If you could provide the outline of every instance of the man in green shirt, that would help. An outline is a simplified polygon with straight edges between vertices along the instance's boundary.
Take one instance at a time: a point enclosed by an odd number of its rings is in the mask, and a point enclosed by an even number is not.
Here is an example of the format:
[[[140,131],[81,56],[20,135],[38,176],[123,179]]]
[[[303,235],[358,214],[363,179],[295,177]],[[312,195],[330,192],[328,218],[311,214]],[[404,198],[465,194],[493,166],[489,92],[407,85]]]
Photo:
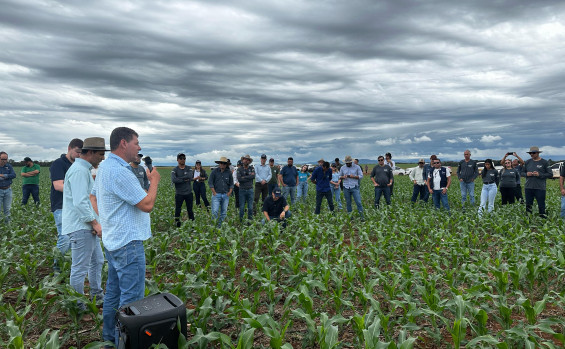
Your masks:
[[[34,201],[37,206],[40,202],[39,195],[39,183],[40,167],[38,164],[34,164],[32,160],[28,157],[24,158],[25,166],[21,169],[22,183],[22,205],[27,205],[30,194],[33,196]]]

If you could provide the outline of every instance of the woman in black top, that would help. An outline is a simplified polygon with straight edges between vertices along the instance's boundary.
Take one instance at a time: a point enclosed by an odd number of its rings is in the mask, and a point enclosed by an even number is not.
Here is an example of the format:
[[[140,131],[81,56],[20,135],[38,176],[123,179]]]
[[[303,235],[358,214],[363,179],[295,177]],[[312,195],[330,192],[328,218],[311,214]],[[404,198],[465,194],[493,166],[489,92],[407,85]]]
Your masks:
[[[205,181],[207,180],[207,176],[206,171],[202,168],[201,163],[198,159],[195,164],[194,173],[194,177],[193,190],[195,194],[196,201],[196,205],[199,206],[200,204],[200,198],[201,198],[206,208],[210,207],[207,198]]]
[[[485,161],[484,168],[481,173],[483,184],[481,195],[481,203],[479,209],[479,215],[481,215],[487,206],[488,201],[488,207],[487,211],[489,212],[493,211],[494,207],[494,202],[496,197],[497,191],[497,186],[499,181],[498,172],[494,167],[492,159],[486,159]]]
[[[520,180],[520,174],[518,170],[512,166],[512,160],[508,159],[505,159],[503,164],[504,168],[500,172],[500,189],[502,200],[502,205],[509,203],[511,204],[515,202],[515,189],[517,184]]]

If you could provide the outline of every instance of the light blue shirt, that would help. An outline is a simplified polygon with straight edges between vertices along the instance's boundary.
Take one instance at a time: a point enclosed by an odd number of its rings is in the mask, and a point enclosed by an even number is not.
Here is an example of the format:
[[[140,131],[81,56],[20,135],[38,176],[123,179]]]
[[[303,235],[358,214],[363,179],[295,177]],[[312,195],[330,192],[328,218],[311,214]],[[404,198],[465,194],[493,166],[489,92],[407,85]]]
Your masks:
[[[79,230],[92,230],[92,226],[87,222],[91,222],[97,218],[89,198],[94,182],[91,172],[92,165],[87,161],[77,157],[65,175],[64,181],[62,219],[62,230],[61,234],[66,235]]]
[[[343,165],[340,170],[339,175],[340,173],[340,177],[347,175],[359,176],[359,180],[358,179],[350,178],[346,178],[342,179],[343,186],[348,189],[353,188],[359,185],[359,181],[361,179],[363,178],[363,174],[361,169],[359,165],[352,163],[351,167],[346,166],[348,165]]]
[[[255,166],[255,179],[257,183],[259,183],[264,180],[267,182],[269,182],[272,176],[271,167],[267,164],[263,165],[259,165]]]
[[[138,180],[131,170],[129,165],[120,157],[112,153],[108,157],[100,166],[92,191],[92,195],[96,196],[102,232],[102,240],[106,249],[113,251],[122,247],[135,240],[146,240],[151,237],[150,220],[150,215],[135,206],[148,195],[141,187]]]

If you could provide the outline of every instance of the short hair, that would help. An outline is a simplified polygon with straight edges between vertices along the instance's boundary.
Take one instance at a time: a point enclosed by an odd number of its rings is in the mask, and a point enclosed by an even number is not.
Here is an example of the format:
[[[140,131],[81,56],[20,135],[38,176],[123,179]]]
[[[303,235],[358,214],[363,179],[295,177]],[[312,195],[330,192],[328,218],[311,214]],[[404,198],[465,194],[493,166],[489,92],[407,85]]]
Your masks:
[[[328,169],[330,166],[329,162],[325,161],[322,165],[322,167]]]
[[[122,139],[126,141],[126,142],[130,142],[132,140],[133,136],[139,137],[139,136],[133,129],[126,127],[118,127],[113,130],[110,137],[110,148],[112,151],[117,150]]]
[[[378,158],[378,160],[382,158],[383,159],[385,158],[381,155],[379,156],[378,156],[377,160]]]
[[[9,155],[4,151],[0,151],[0,156],[4,154]]]
[[[83,141],[81,139],[75,138],[71,140],[68,146],[69,149],[73,149],[78,147],[78,148],[82,149],[83,145]]]
[[[435,154],[430,156],[430,160],[433,160],[438,159],[436,155]]]
[[[388,152],[385,154],[385,158],[386,157],[392,158],[392,156],[390,152]]]
[[[287,161],[288,160],[293,160],[293,157],[288,157]]]

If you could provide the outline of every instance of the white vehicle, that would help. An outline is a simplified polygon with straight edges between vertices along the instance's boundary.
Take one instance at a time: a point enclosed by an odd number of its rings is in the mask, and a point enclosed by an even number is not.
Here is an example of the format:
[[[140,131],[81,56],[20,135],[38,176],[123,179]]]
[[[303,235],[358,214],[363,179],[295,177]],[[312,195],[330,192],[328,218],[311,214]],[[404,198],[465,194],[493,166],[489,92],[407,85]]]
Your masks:
[[[393,175],[397,175],[402,176],[407,174],[405,170],[397,166],[395,166],[393,170]]]
[[[477,162],[477,166],[478,168],[479,174],[481,174],[484,167],[484,161],[480,161],[482,162]],[[502,170],[503,168],[504,167],[500,165],[496,166],[495,164],[495,169],[498,171]],[[494,163],[496,162],[494,161],[493,161]]]
[[[560,176],[560,168],[561,166],[565,166],[564,162],[558,162],[560,163],[556,163],[549,167],[552,171],[553,175],[553,179],[558,179]]]

